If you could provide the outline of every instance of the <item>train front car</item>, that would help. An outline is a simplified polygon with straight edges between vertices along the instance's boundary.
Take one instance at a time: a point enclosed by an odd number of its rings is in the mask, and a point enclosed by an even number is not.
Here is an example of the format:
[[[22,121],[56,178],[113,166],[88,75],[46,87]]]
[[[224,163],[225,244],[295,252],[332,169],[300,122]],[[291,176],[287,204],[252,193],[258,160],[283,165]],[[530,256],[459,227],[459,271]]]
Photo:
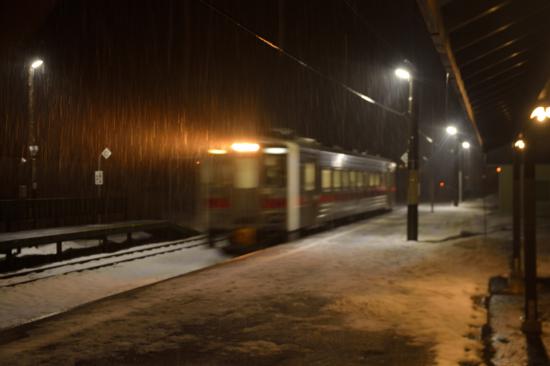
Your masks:
[[[289,172],[288,156],[298,154],[296,144],[280,141],[265,141],[261,143],[251,142],[236,142],[225,148],[208,149],[208,157],[201,166],[201,195],[205,204],[204,210],[206,225],[211,238],[221,235],[227,236],[231,244],[224,248],[228,251],[247,251],[262,245],[284,240],[288,227],[288,201],[292,196],[292,190],[287,188],[289,181],[298,186],[296,173]]]
[[[207,206],[202,209],[210,237],[225,233],[231,243],[225,250],[246,251],[264,245],[283,241],[288,238],[297,237],[299,232],[328,224],[338,220],[374,211],[392,209],[395,187],[394,170],[396,165],[387,159],[326,149],[311,139],[281,140],[272,139],[259,142],[236,142],[227,147],[211,149],[202,167],[202,201]]]

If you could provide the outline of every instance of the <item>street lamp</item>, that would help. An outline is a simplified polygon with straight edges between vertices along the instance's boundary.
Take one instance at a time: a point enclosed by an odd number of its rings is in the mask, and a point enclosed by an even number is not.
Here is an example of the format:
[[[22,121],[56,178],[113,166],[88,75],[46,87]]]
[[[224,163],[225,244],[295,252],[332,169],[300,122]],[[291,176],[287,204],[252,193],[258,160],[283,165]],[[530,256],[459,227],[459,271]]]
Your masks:
[[[28,69],[28,107],[29,129],[29,133],[28,148],[31,159],[31,198],[37,198],[37,176],[36,159],[39,149],[37,142],[37,126],[34,117],[34,74],[36,69],[40,68],[43,64],[43,60],[37,59],[32,61]]]
[[[456,186],[455,192],[456,192],[453,202],[455,207],[459,205],[461,193],[460,191],[461,181],[461,174],[459,160],[459,150],[458,139],[456,139],[455,154],[455,168]],[[450,125],[446,127],[446,132],[448,136],[455,137],[458,133],[458,129],[454,125]]]
[[[410,130],[408,154],[408,164],[407,162],[409,176],[408,181],[407,206],[407,240],[418,241],[418,167],[418,115],[417,111],[418,107],[418,98],[416,98],[417,92],[414,86],[414,77],[410,69],[403,68],[396,68],[395,73],[397,78],[408,81],[409,85],[408,105],[408,109],[407,113],[410,121]]]
[[[451,136],[455,136],[458,132],[457,128],[455,126],[451,125],[450,125],[446,127],[446,133]]]
[[[546,119],[550,118],[550,107],[546,106],[537,106],[532,112],[530,116],[530,119],[534,119],[539,122],[542,123],[546,121]]]
[[[521,138],[520,138],[514,142],[514,146],[515,148],[520,150],[524,150],[526,146],[525,141]]]
[[[469,142],[467,141],[463,141],[462,143],[462,147],[465,151],[466,150],[470,149],[471,146]]]

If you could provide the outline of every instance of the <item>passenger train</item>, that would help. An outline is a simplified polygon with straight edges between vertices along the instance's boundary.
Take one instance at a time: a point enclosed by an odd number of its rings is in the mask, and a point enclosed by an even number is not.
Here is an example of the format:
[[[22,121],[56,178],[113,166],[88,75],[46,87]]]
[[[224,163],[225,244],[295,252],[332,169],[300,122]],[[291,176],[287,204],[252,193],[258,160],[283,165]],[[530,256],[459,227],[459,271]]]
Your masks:
[[[207,157],[201,161],[201,201],[208,231],[211,238],[220,234],[229,234],[231,248],[240,248],[295,237],[301,232],[325,225],[336,220],[378,210],[389,210],[393,207],[395,192],[395,163],[383,158],[325,148],[314,140],[302,138],[288,139],[267,138],[256,142],[237,142],[208,150]]]

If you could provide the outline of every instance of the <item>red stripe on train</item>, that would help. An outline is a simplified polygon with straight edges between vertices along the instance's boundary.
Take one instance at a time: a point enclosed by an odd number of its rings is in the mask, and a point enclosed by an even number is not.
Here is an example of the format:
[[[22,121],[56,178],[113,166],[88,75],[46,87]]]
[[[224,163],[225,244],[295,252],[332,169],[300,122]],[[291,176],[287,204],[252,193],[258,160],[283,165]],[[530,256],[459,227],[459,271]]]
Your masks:
[[[208,208],[217,209],[223,209],[228,208],[230,207],[230,203],[229,199],[225,198],[210,198],[207,200],[207,204]]]

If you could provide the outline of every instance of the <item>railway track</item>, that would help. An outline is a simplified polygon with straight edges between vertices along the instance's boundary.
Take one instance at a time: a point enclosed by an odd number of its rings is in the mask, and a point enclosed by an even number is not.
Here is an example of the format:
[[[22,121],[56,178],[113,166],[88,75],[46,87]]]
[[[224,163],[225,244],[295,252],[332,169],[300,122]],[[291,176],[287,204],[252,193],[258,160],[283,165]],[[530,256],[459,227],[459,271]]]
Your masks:
[[[164,254],[179,251],[196,247],[209,245],[206,235],[198,235],[188,238],[167,242],[143,245],[122,250],[113,253],[103,254],[98,254],[44,265],[28,269],[5,273],[0,276],[0,288],[13,287],[24,284],[41,280],[52,277],[101,268]]]

